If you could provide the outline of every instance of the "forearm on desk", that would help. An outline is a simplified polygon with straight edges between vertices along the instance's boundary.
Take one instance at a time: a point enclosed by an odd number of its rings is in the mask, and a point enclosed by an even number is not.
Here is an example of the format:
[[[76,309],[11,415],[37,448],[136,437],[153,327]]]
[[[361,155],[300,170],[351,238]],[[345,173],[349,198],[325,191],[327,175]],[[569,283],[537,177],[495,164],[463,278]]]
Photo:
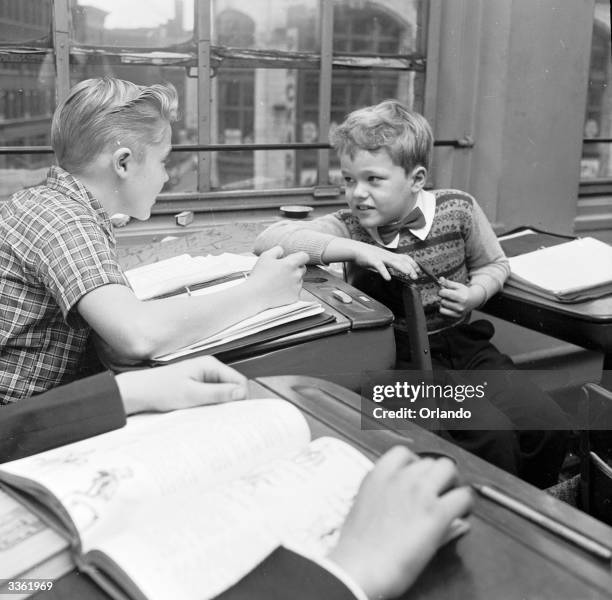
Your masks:
[[[85,296],[78,305],[79,312],[110,349],[115,357],[123,357],[130,360],[146,360],[196,342],[220,331],[269,307],[267,296],[255,283],[248,281],[223,291],[203,296],[179,297],[148,301],[138,301],[132,291],[123,286],[105,286]]]
[[[49,391],[0,408],[0,462],[13,460],[125,426],[126,417],[119,391],[112,373],[106,372]]]
[[[332,215],[327,215],[306,223],[292,223],[283,221],[273,225],[260,234],[257,238],[254,245],[254,252],[258,254],[275,246],[281,246],[286,253],[305,251],[309,256],[309,264],[323,264],[334,261],[324,257],[324,253],[329,243],[337,238],[350,238],[349,233],[344,224]]]

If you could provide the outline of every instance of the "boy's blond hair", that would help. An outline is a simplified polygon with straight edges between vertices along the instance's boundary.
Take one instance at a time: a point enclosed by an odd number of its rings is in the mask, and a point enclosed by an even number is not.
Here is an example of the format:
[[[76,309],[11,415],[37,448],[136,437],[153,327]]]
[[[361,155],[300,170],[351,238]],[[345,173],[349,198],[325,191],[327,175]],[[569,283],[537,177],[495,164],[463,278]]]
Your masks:
[[[393,163],[404,168],[407,173],[417,166],[422,166],[429,170],[433,145],[433,134],[430,126],[426,119],[418,113],[411,111],[397,100],[385,100],[379,104],[356,110],[350,113],[346,118],[331,134],[331,143],[339,155],[347,154],[353,159],[358,149],[373,152],[384,150],[388,153]]]
[[[71,173],[79,174],[107,148],[129,147],[139,161],[142,157],[147,146],[161,142],[165,124],[176,120],[178,100],[176,89],[170,84],[157,84],[150,86],[140,86],[128,81],[109,77],[83,80],[72,88],[67,98],[57,107],[52,120],[51,141],[59,166]]]

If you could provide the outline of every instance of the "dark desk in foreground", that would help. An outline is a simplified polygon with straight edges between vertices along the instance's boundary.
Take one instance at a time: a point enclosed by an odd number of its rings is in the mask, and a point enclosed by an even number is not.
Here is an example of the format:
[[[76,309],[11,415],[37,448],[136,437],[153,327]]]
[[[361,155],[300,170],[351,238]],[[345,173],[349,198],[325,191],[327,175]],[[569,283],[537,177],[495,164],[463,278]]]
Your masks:
[[[478,496],[471,520],[471,532],[441,549],[405,598],[409,599],[504,600],[602,600],[609,597],[612,589],[612,565],[555,536],[502,507]],[[608,546],[612,545],[612,529],[586,515],[426,431],[415,426],[400,430],[361,430],[360,396],[333,384],[312,377],[262,377],[253,383],[252,396],[261,398],[277,396],[288,400],[300,408],[308,420],[314,437],[329,435],[343,438],[373,458],[397,443],[402,443],[419,452],[429,451],[448,455],[456,459],[465,482],[493,485],[541,512]],[[59,580],[51,591],[36,596],[37,600],[82,599],[94,600],[107,598],[86,577],[73,573]]]

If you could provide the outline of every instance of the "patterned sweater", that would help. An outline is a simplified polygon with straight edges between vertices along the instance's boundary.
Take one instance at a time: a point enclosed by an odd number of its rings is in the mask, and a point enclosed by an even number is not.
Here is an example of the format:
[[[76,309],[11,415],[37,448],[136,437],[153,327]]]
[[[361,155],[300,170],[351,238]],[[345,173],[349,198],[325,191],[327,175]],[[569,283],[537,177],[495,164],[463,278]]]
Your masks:
[[[436,275],[465,284],[478,285],[485,291],[485,300],[500,290],[509,272],[508,262],[485,215],[472,196],[457,190],[437,190],[433,192],[435,199],[435,212],[429,233],[423,241],[406,228],[400,230],[398,247],[389,251],[411,254],[414,259],[425,262]],[[328,243],[335,237],[349,238],[369,244],[378,244],[348,208],[335,213],[301,223],[283,221],[273,225],[257,237],[254,252],[260,252],[275,245],[281,245],[286,252],[307,251],[312,264],[323,264],[322,255]],[[439,302],[436,284],[422,276],[416,282],[420,292],[427,322],[428,332],[432,333],[456,324],[457,320],[439,314]],[[389,298],[386,303],[397,316],[396,328],[402,330],[401,298]]]

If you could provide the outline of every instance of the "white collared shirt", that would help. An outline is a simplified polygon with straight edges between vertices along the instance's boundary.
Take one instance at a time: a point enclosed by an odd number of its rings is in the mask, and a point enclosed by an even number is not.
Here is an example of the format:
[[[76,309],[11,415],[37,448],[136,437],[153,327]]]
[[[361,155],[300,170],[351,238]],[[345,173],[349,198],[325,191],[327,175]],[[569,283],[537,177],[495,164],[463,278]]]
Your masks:
[[[423,213],[425,220],[425,225],[417,229],[410,228],[411,232],[422,241],[425,240],[431,229],[435,215],[436,201],[434,194],[425,190],[421,190],[418,195],[415,204],[413,208],[419,207]],[[399,232],[390,243],[384,244],[381,239],[376,228],[368,228],[367,231],[378,243],[387,248],[394,249],[398,247],[399,243]]]

